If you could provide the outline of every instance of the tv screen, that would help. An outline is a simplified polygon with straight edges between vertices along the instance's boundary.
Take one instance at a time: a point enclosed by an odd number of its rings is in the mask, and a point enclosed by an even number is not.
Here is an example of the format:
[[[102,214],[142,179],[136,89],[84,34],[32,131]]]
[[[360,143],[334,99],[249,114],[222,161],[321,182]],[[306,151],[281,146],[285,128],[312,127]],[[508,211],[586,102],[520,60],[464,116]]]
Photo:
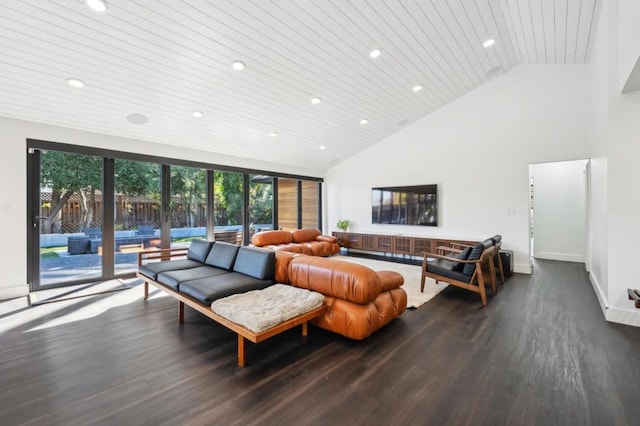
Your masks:
[[[372,224],[393,224],[410,225],[437,226],[437,184],[426,185],[395,187],[372,188]]]

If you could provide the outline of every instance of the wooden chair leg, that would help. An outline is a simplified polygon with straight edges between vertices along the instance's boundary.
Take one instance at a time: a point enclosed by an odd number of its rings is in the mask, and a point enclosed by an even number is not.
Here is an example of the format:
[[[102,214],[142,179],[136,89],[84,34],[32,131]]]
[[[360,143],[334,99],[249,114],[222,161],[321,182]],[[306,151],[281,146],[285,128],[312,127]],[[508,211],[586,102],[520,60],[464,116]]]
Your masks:
[[[179,302],[179,324],[184,324],[184,306],[185,306],[184,302],[180,301]]]
[[[484,307],[487,303],[486,290],[483,275],[481,271],[478,271],[478,279],[479,291],[481,298],[481,300]]]
[[[149,295],[149,283],[146,281],[144,281],[144,300],[147,300]]]

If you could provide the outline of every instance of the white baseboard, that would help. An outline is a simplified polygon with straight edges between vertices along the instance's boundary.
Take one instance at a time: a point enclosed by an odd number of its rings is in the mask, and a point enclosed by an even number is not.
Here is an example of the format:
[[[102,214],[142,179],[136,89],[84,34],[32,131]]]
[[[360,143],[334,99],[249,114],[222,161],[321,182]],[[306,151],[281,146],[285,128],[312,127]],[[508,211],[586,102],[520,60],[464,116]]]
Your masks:
[[[584,255],[572,254],[567,253],[551,252],[540,251],[534,255],[535,258],[553,260],[573,262],[584,263],[585,259]]]
[[[532,266],[528,264],[514,264],[514,271],[515,273],[532,274]]]
[[[602,292],[601,288],[597,279],[593,273],[589,272],[589,278],[599,303],[604,316],[606,319],[607,311],[607,300],[605,296]]]
[[[590,280],[595,293],[606,321],[627,325],[638,327],[640,327],[640,310],[624,309],[607,306],[607,298],[602,292],[601,288],[597,279],[592,273],[589,273]]]
[[[607,321],[638,327],[640,327],[640,310],[636,309],[636,310],[616,308],[609,307],[606,311],[605,316]]]
[[[4,300],[11,299],[19,297],[27,296],[29,293],[29,286],[26,284],[22,285],[8,287],[4,287],[0,288],[0,300]]]

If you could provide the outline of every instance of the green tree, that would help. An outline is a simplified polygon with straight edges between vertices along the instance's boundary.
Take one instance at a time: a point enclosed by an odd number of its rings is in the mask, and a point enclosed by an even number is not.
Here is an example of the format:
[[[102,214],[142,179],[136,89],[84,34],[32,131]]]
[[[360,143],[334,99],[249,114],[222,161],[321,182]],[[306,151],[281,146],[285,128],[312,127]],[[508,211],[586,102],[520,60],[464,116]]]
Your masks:
[[[239,225],[243,223],[243,218],[242,214],[243,206],[243,174],[230,172],[214,171],[214,193],[215,215],[215,224],[220,226],[235,225]]]
[[[198,208],[200,204],[206,203],[206,170],[180,166],[171,166],[171,185],[172,197],[171,204],[172,214],[180,226],[193,227],[204,223],[204,218],[200,217]],[[181,206],[181,212],[177,207]]]
[[[43,151],[41,157],[41,171],[40,175],[42,188],[50,188],[52,192],[51,208],[46,220],[43,225],[45,233],[54,233],[61,232],[60,223],[62,207],[68,202],[74,193],[78,195],[81,212],[78,228],[79,232],[92,224],[95,211],[96,191],[102,190],[102,169],[103,159],[100,157],[54,151]],[[134,195],[145,194],[150,191],[159,194],[159,177],[152,170],[153,164],[133,161],[117,160],[116,165],[116,191]]]

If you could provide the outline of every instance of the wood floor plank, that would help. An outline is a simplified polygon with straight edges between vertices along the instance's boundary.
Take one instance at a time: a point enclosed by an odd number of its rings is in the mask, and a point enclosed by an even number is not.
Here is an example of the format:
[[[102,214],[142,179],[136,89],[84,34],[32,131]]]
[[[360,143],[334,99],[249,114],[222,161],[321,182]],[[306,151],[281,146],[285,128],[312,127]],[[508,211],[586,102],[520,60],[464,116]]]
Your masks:
[[[178,325],[176,301],[154,291],[145,302],[141,284],[122,292],[28,308],[16,302],[0,302],[0,418],[3,425],[36,424],[63,425],[111,424],[382,424],[395,425],[450,424],[526,424],[637,425],[637,408],[640,404],[640,329],[605,322],[582,264],[537,260],[533,276],[513,275],[483,309],[475,294],[451,287],[418,309],[411,310],[360,343],[311,326],[305,339],[296,328],[259,344],[246,343],[247,367],[236,367],[236,335],[193,310],[185,309],[185,324]]]

